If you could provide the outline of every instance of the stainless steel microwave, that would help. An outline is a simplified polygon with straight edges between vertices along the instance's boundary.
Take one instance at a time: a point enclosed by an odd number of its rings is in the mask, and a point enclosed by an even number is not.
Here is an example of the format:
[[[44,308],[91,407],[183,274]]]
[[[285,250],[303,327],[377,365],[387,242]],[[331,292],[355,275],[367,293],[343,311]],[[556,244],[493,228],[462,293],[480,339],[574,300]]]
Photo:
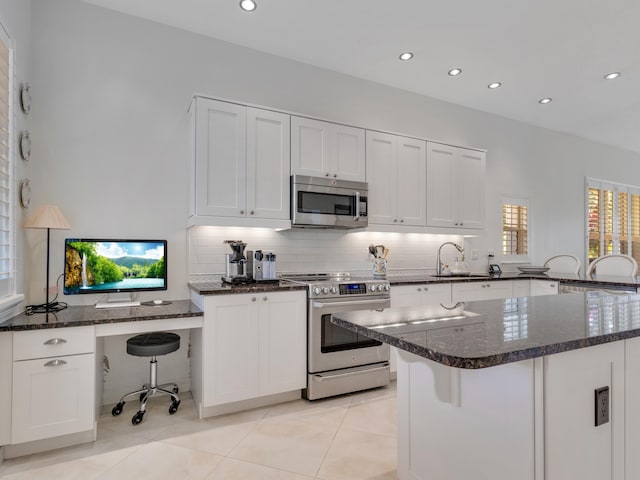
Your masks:
[[[291,180],[291,218],[293,227],[337,228],[342,229],[367,227],[368,223],[367,211],[368,203],[368,184],[364,182],[349,181],[332,178],[292,175]]]

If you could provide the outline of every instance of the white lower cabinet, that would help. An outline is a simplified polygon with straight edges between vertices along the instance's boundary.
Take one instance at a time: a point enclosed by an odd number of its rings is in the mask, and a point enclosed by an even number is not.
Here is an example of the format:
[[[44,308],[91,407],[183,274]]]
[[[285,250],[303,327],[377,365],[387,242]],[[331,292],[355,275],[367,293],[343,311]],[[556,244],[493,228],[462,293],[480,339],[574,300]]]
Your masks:
[[[640,337],[625,340],[625,414],[624,418],[625,426],[625,461],[626,479],[629,480],[640,478],[640,455],[637,454],[640,450],[640,408],[637,407],[640,405]]]
[[[619,341],[548,356],[544,358],[544,434],[545,480],[565,480],[569,479],[592,480],[624,480],[625,474],[625,342]],[[595,426],[596,398],[595,390],[604,387],[609,387],[609,422]],[[639,478],[627,474],[627,480]],[[637,456],[637,450],[631,454]]]
[[[52,437],[91,430],[94,426],[95,406],[95,340],[93,327],[73,327],[49,329],[38,331],[14,332],[13,339],[12,422],[11,443],[16,444]]]
[[[559,290],[559,283],[558,281],[530,279],[530,296],[550,295],[554,295],[558,294]]]
[[[12,394],[12,332],[4,332],[0,334],[0,405],[3,405],[0,409],[0,446],[9,444],[11,439],[11,416]]]
[[[434,303],[438,304],[442,303],[448,306],[451,301],[451,283],[437,283],[432,284],[421,284],[398,286],[391,287],[391,307],[403,307],[423,305]]]
[[[306,299],[304,291],[290,292],[277,292],[206,296],[204,306],[205,318],[203,327],[201,352],[202,358],[202,406],[207,407],[220,405],[298,389],[306,388]]]
[[[530,283],[529,279],[519,279],[517,280],[513,280],[513,297],[526,297],[530,295]]]
[[[461,282],[452,284],[452,302],[458,302],[509,298],[513,297],[513,282],[506,280],[492,280],[494,281],[471,282]]]

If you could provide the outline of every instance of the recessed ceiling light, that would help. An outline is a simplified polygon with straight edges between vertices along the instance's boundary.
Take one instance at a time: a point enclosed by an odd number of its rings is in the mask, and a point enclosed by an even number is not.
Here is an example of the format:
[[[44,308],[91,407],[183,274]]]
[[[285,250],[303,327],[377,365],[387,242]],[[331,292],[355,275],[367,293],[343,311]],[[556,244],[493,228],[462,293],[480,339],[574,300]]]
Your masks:
[[[542,104],[548,104],[552,102],[552,98],[548,97],[547,97],[539,100],[539,103]]]
[[[254,11],[257,7],[256,1],[252,0],[241,0],[240,3],[240,8],[245,11],[250,12]]]
[[[499,88],[502,84],[499,82],[492,82],[494,83],[490,83],[488,86],[489,89],[495,89]]]
[[[462,69],[458,68],[453,68],[455,69],[451,69],[448,73],[449,76],[456,76],[462,73]]]
[[[620,72],[613,72],[604,76],[604,79],[611,80],[618,78],[621,74]]]
[[[400,54],[399,58],[404,61],[406,61],[412,59],[414,55],[412,52],[405,52],[401,54]]]

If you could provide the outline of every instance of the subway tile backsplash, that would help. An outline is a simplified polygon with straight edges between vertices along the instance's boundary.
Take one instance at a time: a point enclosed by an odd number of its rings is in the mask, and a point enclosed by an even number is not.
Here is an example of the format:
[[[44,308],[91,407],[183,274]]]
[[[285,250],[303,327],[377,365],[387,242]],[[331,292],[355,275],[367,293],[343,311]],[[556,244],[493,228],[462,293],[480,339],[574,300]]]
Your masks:
[[[371,271],[372,263],[368,251],[369,244],[383,244],[389,248],[388,267],[389,271],[414,269],[435,271],[437,249],[443,241],[453,241],[463,245],[462,236],[385,232],[299,229],[280,231],[264,228],[224,227],[196,226],[189,229],[189,269],[190,279],[195,281],[209,274],[221,274],[225,272],[225,255],[231,252],[230,246],[223,244],[224,240],[241,240],[247,244],[247,250],[259,250],[276,253],[278,274],[285,272],[334,272],[338,271],[365,272]],[[457,251],[451,247],[445,247],[442,252],[444,262],[454,263]]]

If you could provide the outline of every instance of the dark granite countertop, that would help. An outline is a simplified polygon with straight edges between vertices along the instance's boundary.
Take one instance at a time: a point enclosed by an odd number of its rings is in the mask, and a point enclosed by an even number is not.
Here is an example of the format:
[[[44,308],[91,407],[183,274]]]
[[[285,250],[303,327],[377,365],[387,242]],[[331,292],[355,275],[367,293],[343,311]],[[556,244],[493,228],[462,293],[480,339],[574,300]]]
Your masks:
[[[393,308],[382,311],[362,311],[336,314],[332,319],[333,323],[447,366],[470,369],[484,368],[624,339],[640,335],[640,294],[614,294],[598,291],[470,302],[448,310],[439,305],[427,305],[420,307]]]
[[[97,309],[93,306],[72,306],[58,312],[46,314],[18,315],[0,323],[0,332],[81,326],[137,321],[156,320],[170,318],[182,318],[203,316],[203,312],[191,300],[176,300],[167,305],[111,308]]]
[[[208,281],[193,281],[188,284],[191,290],[200,295],[238,294],[245,293],[252,293],[295,290],[306,290],[306,286],[289,282],[283,280],[273,283],[263,283],[259,282],[246,284],[232,285],[224,283],[219,279]]]
[[[585,275],[563,274],[529,274],[514,272],[506,272],[497,275],[483,274],[472,274],[468,276],[442,276],[438,277],[427,273],[388,273],[387,278],[392,285],[408,285],[418,283],[447,283],[492,281],[507,280],[534,279],[558,281],[567,284],[605,284],[613,286],[628,287],[640,287],[640,277],[623,277],[595,275],[589,278]]]

